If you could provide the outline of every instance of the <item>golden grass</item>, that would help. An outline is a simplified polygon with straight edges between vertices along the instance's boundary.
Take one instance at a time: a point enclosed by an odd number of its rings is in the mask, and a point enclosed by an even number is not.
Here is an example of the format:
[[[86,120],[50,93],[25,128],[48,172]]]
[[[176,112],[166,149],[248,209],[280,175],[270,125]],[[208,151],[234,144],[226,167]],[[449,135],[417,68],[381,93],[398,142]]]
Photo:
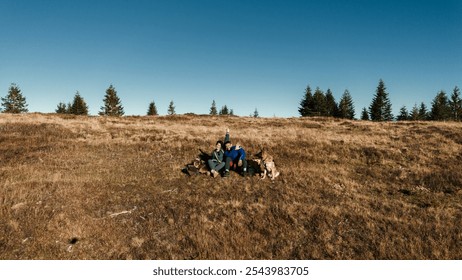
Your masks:
[[[329,119],[293,119],[192,116],[110,118],[36,114],[14,115],[0,114],[0,259],[462,259],[462,176],[460,168],[462,157],[462,124],[424,122],[378,123]],[[222,139],[226,127],[230,128],[233,141],[241,143],[248,152],[256,153],[262,145],[273,155],[281,176],[273,182],[256,178],[243,178],[235,174],[226,179],[201,176],[189,177],[180,170],[203,150],[211,151],[216,140]]]

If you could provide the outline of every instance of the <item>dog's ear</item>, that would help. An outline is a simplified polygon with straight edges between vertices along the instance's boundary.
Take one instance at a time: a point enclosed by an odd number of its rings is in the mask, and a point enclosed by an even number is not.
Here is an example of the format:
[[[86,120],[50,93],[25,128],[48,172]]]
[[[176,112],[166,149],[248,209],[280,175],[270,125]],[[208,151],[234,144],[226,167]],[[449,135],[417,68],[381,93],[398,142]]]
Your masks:
[[[266,161],[267,157],[268,159],[268,154],[266,149],[263,149],[262,151],[262,155],[261,156],[264,161]]]
[[[253,156],[256,157],[261,158],[262,156],[262,150],[261,150],[256,154]]]

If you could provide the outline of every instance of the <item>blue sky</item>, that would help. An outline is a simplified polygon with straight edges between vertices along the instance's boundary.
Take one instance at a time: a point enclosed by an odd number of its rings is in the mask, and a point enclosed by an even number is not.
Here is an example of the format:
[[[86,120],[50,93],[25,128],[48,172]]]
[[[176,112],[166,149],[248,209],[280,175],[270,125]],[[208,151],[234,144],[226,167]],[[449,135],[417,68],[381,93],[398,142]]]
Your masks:
[[[0,96],[5,96],[11,83],[17,83],[26,97],[30,111],[53,112],[59,102],[70,102],[77,90],[89,104],[91,114],[98,114],[105,92],[111,83],[117,89],[127,115],[145,115],[149,102],[154,101],[160,114],[166,114],[169,101],[174,100],[177,113],[207,114],[213,99],[219,107],[226,105],[239,115],[248,116],[257,108],[261,116],[298,117],[297,108],[308,83],[312,88],[331,89],[338,102],[345,89],[349,90],[354,100],[358,118],[362,107],[368,107],[380,78],[386,83],[395,114],[403,104],[410,108],[416,103],[424,102],[429,106],[438,90],[444,90],[449,94],[456,85],[462,88],[462,1],[441,0],[401,1],[389,0],[307,1],[174,0],[110,0],[73,0],[0,0]]]

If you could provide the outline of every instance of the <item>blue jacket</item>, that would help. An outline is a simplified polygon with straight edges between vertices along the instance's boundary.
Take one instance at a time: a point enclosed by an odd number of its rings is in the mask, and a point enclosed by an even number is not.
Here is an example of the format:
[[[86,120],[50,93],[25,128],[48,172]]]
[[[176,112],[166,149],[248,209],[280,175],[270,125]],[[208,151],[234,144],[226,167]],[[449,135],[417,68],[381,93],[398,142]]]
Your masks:
[[[226,147],[224,151],[224,156],[226,157],[230,157],[234,162],[237,158],[239,160],[243,160],[246,158],[246,154],[244,149],[242,147],[238,150],[236,150],[236,146],[232,146],[230,151],[226,150]],[[229,141],[229,135],[230,134],[226,133],[224,141],[225,142]]]
[[[234,162],[237,158],[237,160],[243,160],[246,158],[246,154],[243,148],[241,148],[238,150],[236,150],[236,146],[232,146],[230,151],[226,150],[225,151],[224,153],[225,157],[230,157]]]

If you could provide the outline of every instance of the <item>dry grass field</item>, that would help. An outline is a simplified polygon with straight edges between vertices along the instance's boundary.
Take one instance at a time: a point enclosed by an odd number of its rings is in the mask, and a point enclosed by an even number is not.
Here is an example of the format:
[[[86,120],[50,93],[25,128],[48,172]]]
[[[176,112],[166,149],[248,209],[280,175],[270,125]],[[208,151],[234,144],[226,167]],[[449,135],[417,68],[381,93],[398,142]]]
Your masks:
[[[379,123],[325,119],[294,119],[193,116],[107,118],[36,114],[10,115],[0,113],[0,259],[462,259],[462,124],[425,122]],[[226,127],[230,127],[232,140],[242,144],[248,153],[256,153],[263,145],[274,157],[281,174],[274,182],[253,177],[245,178],[233,172],[230,178],[214,178],[201,175],[189,177],[181,170],[199,154],[198,150],[211,151],[216,141],[223,138]]]

